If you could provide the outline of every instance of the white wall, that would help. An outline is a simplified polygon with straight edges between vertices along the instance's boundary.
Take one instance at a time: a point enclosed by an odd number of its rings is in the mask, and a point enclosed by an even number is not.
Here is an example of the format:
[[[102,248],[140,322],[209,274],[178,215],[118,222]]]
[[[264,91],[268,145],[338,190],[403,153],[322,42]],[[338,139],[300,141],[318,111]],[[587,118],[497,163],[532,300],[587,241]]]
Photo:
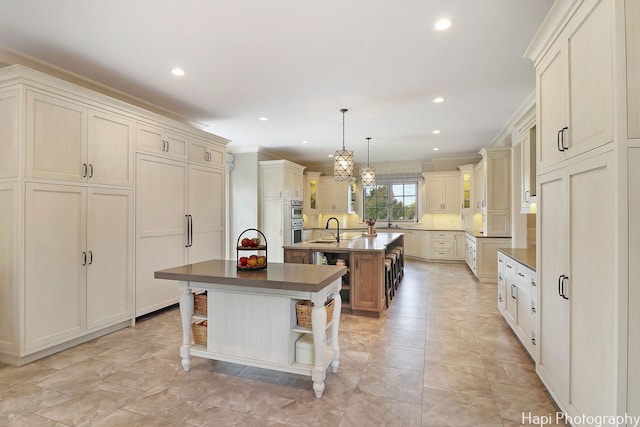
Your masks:
[[[250,153],[237,153],[233,155],[234,159],[234,167],[230,174],[229,183],[229,223],[230,227],[228,239],[229,243],[229,253],[231,258],[235,258],[235,251],[237,239],[241,232],[248,228],[257,228],[259,216],[258,183],[258,152]]]

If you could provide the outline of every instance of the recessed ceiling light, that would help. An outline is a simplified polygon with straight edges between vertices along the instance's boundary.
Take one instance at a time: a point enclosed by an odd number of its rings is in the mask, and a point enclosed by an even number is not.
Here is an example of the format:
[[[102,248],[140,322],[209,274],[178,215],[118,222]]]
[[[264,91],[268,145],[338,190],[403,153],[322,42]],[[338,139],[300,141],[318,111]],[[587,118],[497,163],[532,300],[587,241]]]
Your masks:
[[[436,31],[440,31],[445,30],[451,27],[452,23],[451,19],[445,18],[439,18],[435,23],[433,29]]]
[[[436,97],[431,101],[434,103],[440,103],[444,102],[444,98],[440,96]]]
[[[175,76],[184,76],[185,74],[184,70],[182,68],[176,67],[171,69],[171,73]]]
[[[328,156],[329,158],[333,158],[335,156],[333,154],[329,154]]]
[[[440,134],[441,132],[441,131],[436,129],[435,131],[434,129],[432,133],[435,134]]]
[[[439,151],[439,148],[435,147],[437,148],[433,148],[433,151]]]
[[[302,143],[304,144],[308,144],[308,141],[307,140],[303,140]]]
[[[259,117],[259,120],[262,121],[268,121],[268,118],[263,116],[264,117]]]

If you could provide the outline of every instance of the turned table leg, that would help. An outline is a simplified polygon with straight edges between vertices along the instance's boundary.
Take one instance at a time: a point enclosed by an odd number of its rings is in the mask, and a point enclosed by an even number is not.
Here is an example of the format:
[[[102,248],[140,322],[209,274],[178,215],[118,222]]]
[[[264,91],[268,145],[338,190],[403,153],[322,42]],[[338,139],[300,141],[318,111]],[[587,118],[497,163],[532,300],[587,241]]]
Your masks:
[[[180,282],[179,285],[181,293],[179,307],[180,305],[180,309],[182,328],[182,336],[183,334],[182,344],[180,350],[181,363],[184,371],[189,371],[191,364],[191,356],[189,351],[191,343],[191,326],[194,303],[194,297],[189,287],[189,282]]]
[[[326,372],[324,366],[324,356],[326,345],[326,309],[324,305],[325,301],[323,297],[318,296],[314,298],[312,296],[313,307],[311,313],[311,318],[314,347],[314,367],[312,371],[313,388],[317,398],[321,397],[325,388],[325,382]]]

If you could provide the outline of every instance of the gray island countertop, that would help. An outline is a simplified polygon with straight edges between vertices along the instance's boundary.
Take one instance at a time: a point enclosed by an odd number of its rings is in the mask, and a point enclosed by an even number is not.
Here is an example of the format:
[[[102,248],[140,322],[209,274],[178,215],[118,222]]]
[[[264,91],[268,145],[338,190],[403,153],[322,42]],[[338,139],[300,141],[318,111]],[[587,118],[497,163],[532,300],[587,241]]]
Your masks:
[[[338,244],[334,241],[320,239],[315,241],[305,242],[288,245],[284,245],[284,249],[303,249],[320,251],[324,250],[329,251],[333,250],[358,251],[375,251],[384,252],[388,246],[405,235],[402,233],[388,233],[379,233],[375,236],[354,235],[354,237],[349,239],[342,238]]]
[[[241,286],[266,289],[279,289],[293,291],[317,292],[346,273],[346,267],[334,266],[303,264],[275,263],[267,263],[267,268],[262,270],[238,270],[234,260],[211,260],[198,263],[184,265],[155,272],[155,278],[188,282],[194,282]]]

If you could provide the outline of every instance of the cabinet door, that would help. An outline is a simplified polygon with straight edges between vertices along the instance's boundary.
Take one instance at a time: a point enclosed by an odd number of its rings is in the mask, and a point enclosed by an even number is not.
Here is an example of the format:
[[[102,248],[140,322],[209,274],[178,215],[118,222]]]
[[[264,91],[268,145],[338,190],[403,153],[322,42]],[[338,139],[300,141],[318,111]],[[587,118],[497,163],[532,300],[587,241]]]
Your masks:
[[[69,339],[79,335],[86,329],[86,243],[86,189],[82,187],[57,185],[26,183],[26,206],[25,215],[27,232],[25,238],[25,347],[28,352],[37,350]]]
[[[305,250],[286,249],[284,255],[284,262],[289,263],[306,264],[310,263],[311,258],[310,255],[310,251]]]
[[[268,262],[283,262],[284,258],[283,248],[284,240],[284,232],[283,228],[284,214],[284,202],[280,199],[263,199],[261,210],[260,227],[266,238],[268,246],[267,252]],[[290,244],[290,242],[285,243]]]
[[[379,253],[354,252],[354,271],[352,295],[352,308],[355,310],[379,311],[384,303],[383,282],[380,282],[384,275],[383,264]]]
[[[568,126],[567,112],[568,106],[568,71],[566,46],[558,40],[551,48],[537,69],[537,118],[539,127],[538,132],[537,156],[539,169],[543,169],[565,159],[565,154],[559,148],[562,129]],[[571,130],[567,129],[564,135],[565,141],[568,140]]]
[[[284,165],[283,170],[283,176],[284,180],[283,191],[283,196],[285,199],[289,199],[299,197],[296,193],[296,171]]]
[[[572,166],[568,169],[569,234],[570,238],[568,271],[563,272],[569,277],[567,286],[570,306],[570,392],[569,401],[578,413],[594,415],[615,413],[615,367],[617,310],[617,287],[614,280],[616,258],[614,240],[616,217],[614,207],[615,190],[612,154],[608,153]]]
[[[472,169],[461,169],[460,176],[460,207],[462,213],[472,213],[472,177],[473,173]]]
[[[138,149],[179,159],[187,159],[187,138],[183,135],[160,128],[142,123],[138,123],[136,129],[136,145]]]
[[[260,167],[260,183],[262,191],[261,197],[266,198],[284,198],[283,189],[284,183],[282,166],[278,167]]]
[[[443,210],[447,212],[454,213],[460,211],[459,200],[459,178],[460,177],[456,176],[444,178],[443,183],[444,191],[443,206]]]
[[[17,331],[17,322],[19,318],[18,297],[19,293],[17,285],[18,279],[17,263],[18,253],[18,182],[0,182],[0,255],[0,293],[1,297],[0,322],[0,348],[9,352],[15,352],[18,348],[19,337]]]
[[[640,138],[640,79],[636,78],[640,73],[640,2],[625,1],[625,16],[626,20],[625,24],[626,40],[626,78],[628,106],[627,108],[628,138],[636,139]],[[640,415],[640,399],[635,400],[638,409],[635,413]]]
[[[539,287],[539,357],[537,371],[551,392],[563,402],[567,401],[569,390],[569,301],[560,296],[561,276],[567,274],[568,231],[567,206],[567,194],[562,174],[558,171],[538,176],[539,182],[537,228],[539,234],[537,239]]]
[[[441,212],[444,208],[443,204],[444,196],[445,189],[443,183],[443,178],[439,177],[428,177],[425,184],[426,186],[426,210],[429,212]]]
[[[88,192],[87,207],[87,250],[89,257],[87,268],[87,329],[95,328],[131,318],[133,314],[133,261],[134,257],[133,246],[133,192],[129,190],[121,190],[97,188],[90,188]]]
[[[190,237],[191,243],[188,252],[188,262],[193,263],[213,259],[223,259],[224,237],[224,170],[214,169],[191,165],[189,169],[188,186],[188,211],[191,223]]]
[[[629,204],[629,239],[628,243],[629,249],[628,260],[640,260],[640,166],[640,146],[628,149],[628,162],[629,186],[628,190]],[[630,361],[640,360],[640,308],[637,303],[640,299],[640,263],[632,262],[629,266],[629,292],[627,306],[629,313],[629,329],[628,333],[629,347],[628,357]],[[628,414],[635,416],[640,416],[640,369],[629,371],[628,386]],[[635,9],[640,13],[640,8]]]
[[[473,199],[475,202],[475,207],[474,212],[481,212],[483,207],[485,207],[486,203],[485,198],[485,162],[483,159],[474,169],[474,177],[473,181],[474,189],[474,195]]]
[[[454,235],[455,247],[455,251],[454,253],[455,259],[460,260],[464,260],[465,258],[465,247],[466,239],[464,234],[462,233],[455,233]]]
[[[319,175],[315,173],[311,174],[304,176],[304,183],[305,187],[304,192],[305,198],[303,207],[304,211],[308,214],[317,214],[319,209],[318,198],[320,188]]]
[[[498,308],[500,312],[505,316],[506,310],[506,297],[507,299],[506,286],[507,280],[505,272],[505,260],[504,255],[498,254],[498,277],[497,281],[498,301]]]
[[[91,110],[89,114],[88,123],[88,152],[87,162],[89,166],[89,179],[91,183],[119,185],[129,186],[133,185],[134,157],[133,136],[134,122],[126,117],[104,112]]]
[[[521,208],[521,213],[529,213],[531,203],[536,194],[536,156],[535,152],[536,136],[536,126],[523,132],[521,141],[520,154],[521,176],[520,188]]]
[[[207,142],[195,139],[190,139],[189,142],[188,156],[190,161],[210,166],[219,167],[224,167],[224,150],[218,146]]]
[[[85,181],[87,157],[87,108],[64,99],[28,90],[27,95],[26,134],[26,173],[28,177],[81,182]]]
[[[568,125],[570,134],[567,153],[568,157],[572,157],[609,142],[613,141],[613,66],[612,23],[613,19],[611,8],[613,1],[598,1],[594,9],[590,10],[585,6],[580,12],[582,20],[576,23],[568,37],[569,67],[570,124]]]
[[[20,94],[18,89],[0,91],[0,153],[3,153],[0,157],[0,178],[16,177],[18,173],[19,121],[19,114]]]
[[[154,271],[186,264],[187,226],[186,213],[187,177],[187,165],[169,160],[138,154],[136,178],[136,317],[176,303],[179,298],[179,291],[176,282],[154,279]]]
[[[519,290],[512,277],[508,275],[507,277],[506,286],[505,311],[504,315],[513,329],[515,330],[517,325],[518,307]]]

